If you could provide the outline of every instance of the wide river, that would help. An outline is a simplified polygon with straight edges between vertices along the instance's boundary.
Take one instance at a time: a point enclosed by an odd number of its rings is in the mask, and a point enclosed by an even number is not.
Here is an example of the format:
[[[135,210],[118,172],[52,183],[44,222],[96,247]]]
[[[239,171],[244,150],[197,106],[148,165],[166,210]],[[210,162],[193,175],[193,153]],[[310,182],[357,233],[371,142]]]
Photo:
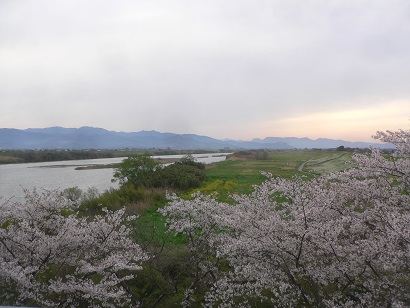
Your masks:
[[[0,205],[6,200],[13,198],[13,200],[19,199],[24,196],[23,189],[44,188],[44,189],[53,190],[57,189],[62,190],[76,186],[83,190],[94,187],[100,192],[110,188],[117,188],[119,184],[110,182],[113,177],[113,168],[99,169],[75,170],[76,167],[103,164],[120,163],[125,158],[107,158],[105,159],[79,160],[52,162],[14,164],[0,165],[0,199]],[[222,161],[226,159],[226,153],[209,153],[207,154],[193,154],[197,161],[207,163]],[[184,155],[168,155],[166,156],[153,156],[153,158],[180,158]]]

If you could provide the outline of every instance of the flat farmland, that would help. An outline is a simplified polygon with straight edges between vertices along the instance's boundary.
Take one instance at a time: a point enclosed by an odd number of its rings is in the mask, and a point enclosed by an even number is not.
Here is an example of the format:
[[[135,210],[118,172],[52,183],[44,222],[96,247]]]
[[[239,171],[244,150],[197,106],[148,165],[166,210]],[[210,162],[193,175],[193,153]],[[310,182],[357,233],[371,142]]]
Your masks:
[[[248,193],[252,192],[253,186],[262,183],[266,178],[261,172],[267,172],[277,177],[290,178],[295,175],[305,176],[309,178],[320,174],[334,172],[344,170],[353,166],[352,153],[332,150],[292,150],[288,151],[241,151],[228,156],[226,161],[211,165],[207,167],[205,182],[201,186],[199,190],[204,193],[209,194],[216,192],[224,199],[230,193]]]

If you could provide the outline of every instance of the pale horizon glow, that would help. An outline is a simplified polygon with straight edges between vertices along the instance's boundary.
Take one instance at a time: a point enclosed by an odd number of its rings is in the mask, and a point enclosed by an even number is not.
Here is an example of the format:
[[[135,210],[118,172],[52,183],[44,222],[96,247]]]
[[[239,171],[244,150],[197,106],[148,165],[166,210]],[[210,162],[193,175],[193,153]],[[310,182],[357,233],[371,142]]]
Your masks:
[[[357,1],[297,0],[293,1],[211,0],[201,2],[185,0],[98,1],[62,0],[17,1],[5,0],[0,2],[0,128],[39,128],[55,126],[70,127],[92,126],[110,130],[132,132],[144,130],[204,135],[219,139],[246,140],[269,137],[292,137],[327,138],[354,141],[373,141],[371,136],[380,130],[409,129],[410,118],[410,39],[410,2],[406,0],[376,1],[369,0]]]
[[[378,142],[371,137],[378,131],[384,131],[388,130],[395,131],[400,129],[409,130],[410,125],[410,116],[404,116],[403,111],[410,105],[410,101],[399,101],[380,105],[375,108],[371,107],[364,109],[354,109],[331,113],[314,113],[303,116],[285,118],[271,123],[265,123],[263,130],[270,131],[275,130],[280,137],[292,137],[296,136],[303,137],[307,137],[311,139],[325,138],[338,139],[345,139],[351,141]],[[308,132],[303,128],[308,127]],[[346,130],[350,131],[347,134]]]

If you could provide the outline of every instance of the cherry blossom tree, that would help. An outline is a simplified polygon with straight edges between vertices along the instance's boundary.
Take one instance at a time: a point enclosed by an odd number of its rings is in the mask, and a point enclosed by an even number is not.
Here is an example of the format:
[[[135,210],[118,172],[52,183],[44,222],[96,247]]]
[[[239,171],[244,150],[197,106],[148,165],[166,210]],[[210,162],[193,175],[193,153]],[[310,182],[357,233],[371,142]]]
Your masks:
[[[140,263],[148,257],[130,237],[131,229],[126,225],[127,218],[124,214],[124,210],[113,212],[105,210],[103,215],[91,217],[80,217],[71,202],[56,191],[39,191],[26,192],[25,201],[7,202],[0,207],[0,300],[1,304],[48,306],[101,306],[112,307],[126,305],[132,306],[138,304],[128,291],[125,282],[135,276],[135,272],[141,268]]]
[[[253,298],[284,307],[386,306],[401,307],[410,306],[410,132],[401,130],[397,132],[378,132],[375,138],[395,145],[397,150],[393,155],[383,156],[378,149],[372,149],[371,155],[359,154],[354,155],[355,167],[345,171],[320,176],[310,180],[296,176],[289,180],[275,177],[266,173],[267,181],[256,187],[251,195],[234,195],[235,205],[219,202],[215,198],[198,194],[191,200],[184,200],[172,195],[170,204],[162,210],[163,215],[167,215],[169,230],[186,234],[192,243],[203,243],[214,256],[229,261],[230,270],[226,273],[218,272],[218,279],[207,296],[207,306],[217,305],[223,307],[235,306],[240,303],[247,306]],[[210,271],[209,263],[203,262],[204,271]]]

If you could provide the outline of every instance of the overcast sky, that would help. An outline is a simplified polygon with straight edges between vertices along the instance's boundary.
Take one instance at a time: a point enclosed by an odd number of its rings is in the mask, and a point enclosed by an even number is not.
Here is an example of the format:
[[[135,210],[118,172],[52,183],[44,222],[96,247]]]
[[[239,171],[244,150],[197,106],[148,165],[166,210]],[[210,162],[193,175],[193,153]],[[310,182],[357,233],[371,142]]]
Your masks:
[[[59,126],[68,127],[94,126],[117,131],[157,130],[162,132],[191,133],[220,138],[242,139],[263,138],[269,136],[324,137],[367,142],[377,130],[410,129],[410,0],[342,0],[338,1],[280,0],[86,0],[0,0],[0,127],[20,128]]]

